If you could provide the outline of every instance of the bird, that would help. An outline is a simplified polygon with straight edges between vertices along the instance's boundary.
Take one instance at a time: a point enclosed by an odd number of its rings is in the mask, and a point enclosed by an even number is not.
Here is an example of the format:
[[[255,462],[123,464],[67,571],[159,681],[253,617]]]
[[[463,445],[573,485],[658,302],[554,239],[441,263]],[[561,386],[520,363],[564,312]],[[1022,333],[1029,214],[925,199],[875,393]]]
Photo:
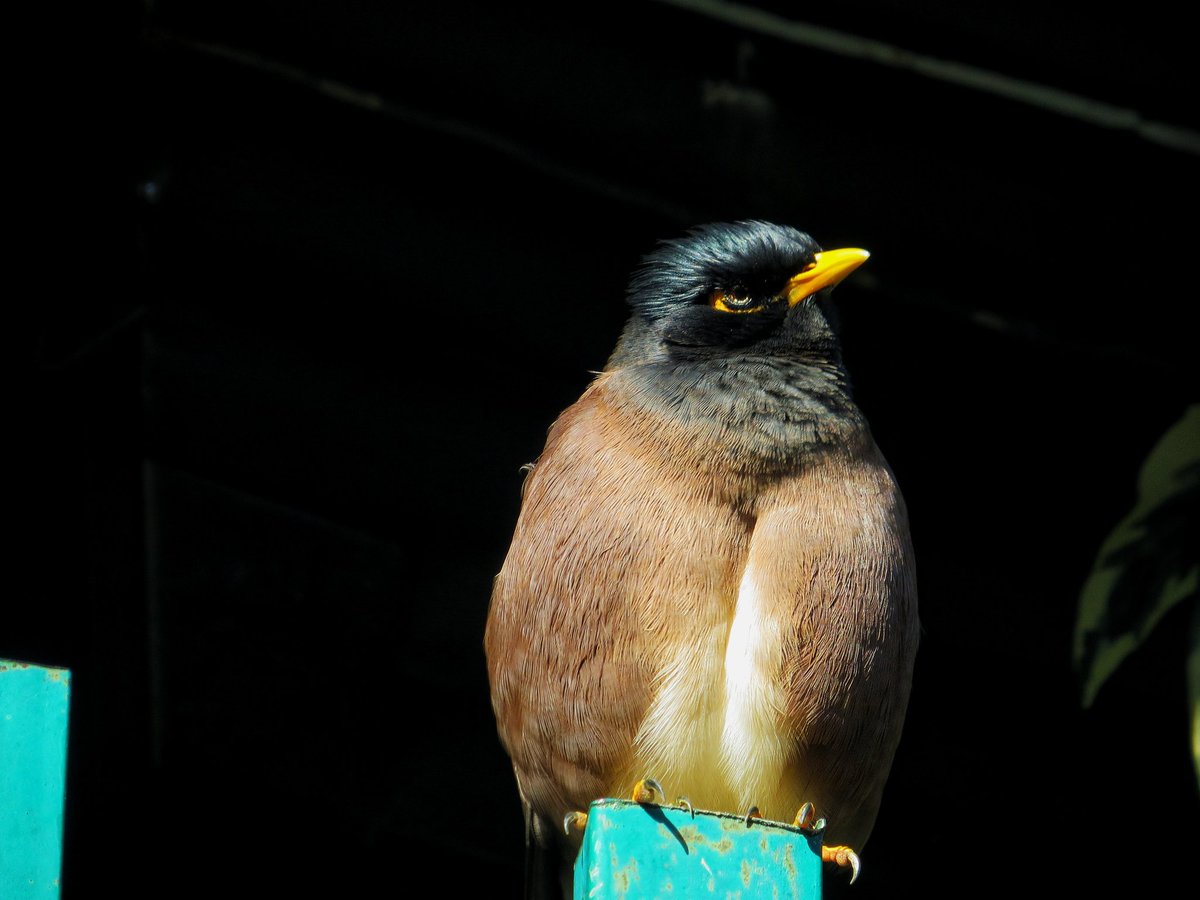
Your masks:
[[[511,760],[525,817],[528,896],[569,895],[579,834],[564,834],[563,822],[598,798],[624,795],[648,778],[700,809],[753,813],[802,825],[823,817],[828,860],[858,869],[858,855],[872,830],[905,719],[919,637],[916,568],[905,499],[859,408],[842,358],[840,327],[828,295],[870,255],[861,249],[824,250],[804,231],[758,219],[699,225],[657,245],[643,257],[627,283],[628,319],[604,367],[550,427],[544,448],[526,473],[513,538],[493,586],[483,643],[498,735]]]

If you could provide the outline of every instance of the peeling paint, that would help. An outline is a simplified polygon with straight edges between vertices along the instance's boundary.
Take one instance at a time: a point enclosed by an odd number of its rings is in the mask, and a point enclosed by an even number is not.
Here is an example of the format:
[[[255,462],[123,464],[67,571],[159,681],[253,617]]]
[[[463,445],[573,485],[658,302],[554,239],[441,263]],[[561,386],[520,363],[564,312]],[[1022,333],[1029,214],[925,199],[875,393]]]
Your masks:
[[[743,816],[602,799],[591,806],[587,826],[593,837],[603,834],[603,841],[588,840],[585,833],[584,848],[576,865],[576,900],[597,896],[594,886],[604,884],[607,896],[674,896],[728,898],[819,898],[821,886],[820,839],[783,823],[757,819],[748,827]]]

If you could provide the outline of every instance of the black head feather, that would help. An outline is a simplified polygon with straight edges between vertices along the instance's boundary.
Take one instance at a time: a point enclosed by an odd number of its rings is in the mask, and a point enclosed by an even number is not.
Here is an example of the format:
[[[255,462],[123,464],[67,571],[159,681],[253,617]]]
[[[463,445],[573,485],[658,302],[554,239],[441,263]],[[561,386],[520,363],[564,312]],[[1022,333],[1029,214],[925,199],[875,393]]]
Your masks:
[[[713,290],[747,291],[752,294],[771,296],[781,290],[786,281],[811,262],[821,248],[810,236],[793,228],[754,220],[731,223],[716,223],[695,227],[683,238],[662,242],[656,250],[645,257],[630,281],[627,298],[634,311],[648,321],[655,321],[692,304],[705,303]]]
[[[823,304],[803,302],[791,308],[781,297],[789,280],[814,261],[821,248],[809,235],[790,227],[754,220],[698,226],[681,239],[666,241],[646,257],[631,279],[627,296],[633,312],[609,365],[667,357],[675,359],[705,359],[749,353],[761,356],[802,357],[840,364],[840,352],[834,327]],[[761,308],[754,313],[734,314],[713,309],[713,292],[726,292],[761,303]]]

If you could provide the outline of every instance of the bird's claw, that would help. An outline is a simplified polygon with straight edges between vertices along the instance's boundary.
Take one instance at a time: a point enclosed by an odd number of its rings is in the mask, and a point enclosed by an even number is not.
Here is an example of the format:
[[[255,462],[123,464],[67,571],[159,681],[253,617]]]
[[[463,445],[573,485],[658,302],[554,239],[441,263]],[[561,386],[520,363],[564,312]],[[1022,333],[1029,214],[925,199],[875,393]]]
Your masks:
[[[792,825],[799,828],[807,834],[817,834],[823,832],[826,826],[826,819],[815,817],[815,808],[811,802],[805,802],[798,811]]]
[[[836,865],[840,868],[849,868],[851,873],[850,884],[854,883],[858,876],[861,868],[859,857],[852,849],[846,846],[823,846],[821,850],[822,861]]]
[[[693,820],[695,817],[695,810],[690,800],[685,796],[681,796],[675,800],[675,805],[679,807],[685,807]]]
[[[857,879],[860,869],[860,861],[858,856],[849,846],[838,845],[834,846],[821,846],[821,857],[823,862],[833,864],[841,868],[847,868],[851,871],[850,884]],[[814,805],[810,802],[805,802],[796,813],[793,825],[808,835],[817,835],[823,832],[827,824],[824,817],[817,818]]]
[[[665,800],[665,792],[660,784],[652,778],[645,778],[637,782],[633,789],[631,799],[635,802],[641,804],[654,803]]]
[[[581,832],[585,830],[588,819],[588,814],[584,812],[576,811],[567,814],[564,818],[563,823],[564,833],[570,837],[573,828]]]
[[[652,778],[645,778],[636,783],[631,794],[632,801],[641,804],[652,804],[665,802],[665,792],[659,782]],[[584,831],[588,821],[588,815],[584,812],[575,811],[569,813],[564,817],[563,824],[564,833],[570,836],[573,830]],[[690,810],[691,805],[687,803]]]
[[[747,828],[750,827],[752,819],[757,819],[762,818],[759,808],[755,805],[752,805],[745,814],[744,818],[744,822]]]

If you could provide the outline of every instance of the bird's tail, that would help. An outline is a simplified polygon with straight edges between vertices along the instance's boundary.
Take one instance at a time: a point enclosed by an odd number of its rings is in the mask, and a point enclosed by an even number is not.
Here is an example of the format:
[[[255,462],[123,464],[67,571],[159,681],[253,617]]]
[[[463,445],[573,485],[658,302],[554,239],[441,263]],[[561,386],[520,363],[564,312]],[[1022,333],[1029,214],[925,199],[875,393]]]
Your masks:
[[[574,849],[563,834],[561,822],[557,827],[535,813],[526,803],[524,807],[526,830],[525,889],[525,900],[573,900],[573,871]]]

